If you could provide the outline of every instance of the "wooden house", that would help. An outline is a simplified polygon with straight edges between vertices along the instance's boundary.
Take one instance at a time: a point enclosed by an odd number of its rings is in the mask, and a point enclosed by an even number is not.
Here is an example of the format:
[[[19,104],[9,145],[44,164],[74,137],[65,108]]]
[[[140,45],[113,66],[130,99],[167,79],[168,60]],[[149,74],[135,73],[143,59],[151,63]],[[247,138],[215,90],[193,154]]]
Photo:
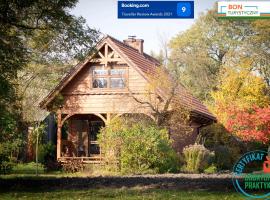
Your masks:
[[[51,105],[57,98],[60,93],[63,98],[63,103],[59,108],[57,112],[57,156],[58,160],[63,160],[71,157],[80,159],[86,162],[97,162],[100,158],[100,149],[97,140],[97,135],[100,127],[105,126],[115,117],[125,114],[144,114],[153,118],[151,108],[140,104],[131,96],[136,95],[136,98],[144,98],[147,85],[149,81],[148,75],[153,74],[160,64],[156,59],[143,52],[143,40],[134,38],[127,39],[122,42],[110,36],[106,36],[97,44],[95,53],[71,69],[71,71],[63,77],[59,84],[46,96],[40,104],[41,107],[50,111]],[[194,139],[198,133],[201,127],[211,124],[216,119],[200,101],[187,92],[184,87],[180,87],[179,97],[185,105],[191,107],[192,117],[191,125],[194,133],[183,141],[172,136],[176,150],[180,152],[184,145],[194,143]],[[65,130],[63,129],[64,121],[67,126]]]

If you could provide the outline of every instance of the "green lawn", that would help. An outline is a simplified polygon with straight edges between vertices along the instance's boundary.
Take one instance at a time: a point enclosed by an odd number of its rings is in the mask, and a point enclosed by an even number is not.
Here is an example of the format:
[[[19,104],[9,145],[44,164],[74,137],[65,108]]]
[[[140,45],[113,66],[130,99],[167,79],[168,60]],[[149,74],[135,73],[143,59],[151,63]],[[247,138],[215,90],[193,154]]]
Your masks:
[[[43,165],[42,164],[38,164],[38,173],[39,177],[75,177],[96,176],[106,176],[106,175],[110,176],[117,175],[121,175],[121,173],[111,172],[104,170],[104,168],[98,165],[98,166],[87,165],[84,171],[83,172],[71,173],[66,173],[62,171],[54,171],[46,172]],[[17,164],[13,167],[11,172],[8,174],[0,174],[0,178],[6,178],[27,177],[35,177],[36,175],[36,163],[32,162],[28,163],[21,163]]]
[[[43,192],[39,191],[23,192],[9,192],[0,194],[0,199],[6,200],[15,199],[36,199],[40,200],[45,199],[77,199],[75,200],[92,199],[96,200],[103,199],[141,199],[139,200],[146,199],[165,199],[163,200],[172,199],[176,199],[199,200],[197,199],[204,200],[228,200],[243,199],[243,197],[236,193],[226,193],[218,192],[196,191],[188,191],[170,190],[152,189],[154,190],[149,189],[145,190],[139,189],[89,189],[87,190],[75,190],[49,191]]]
[[[37,167],[36,163],[32,162],[28,163],[22,163],[16,164],[13,168],[11,173],[14,174],[25,174],[23,175],[28,174],[34,174],[36,173],[36,169],[37,169],[39,174],[44,174],[44,168],[42,164],[38,164],[38,168],[35,167]]]
[[[22,187],[24,188],[19,187],[5,191],[0,189],[0,200],[25,199],[35,199],[39,200],[46,199],[74,199],[78,200],[89,199],[93,200],[106,199],[138,199],[142,200],[147,199],[180,199],[195,200],[199,199],[206,200],[225,200],[244,199],[243,197],[235,192],[228,193],[224,192],[217,192],[201,190],[188,191],[184,190],[164,189],[152,189],[147,186],[128,188],[123,187],[119,189],[108,188],[100,189],[69,189],[61,190],[56,187],[47,187],[46,191],[42,186],[34,189],[32,188]],[[70,177],[84,177],[88,175],[87,173],[68,174],[61,172],[45,173],[41,164],[39,167],[39,177],[35,176],[35,163],[29,163],[25,164],[18,164],[9,175],[2,175],[0,176],[3,180],[7,179],[11,179],[20,178],[32,180],[39,179],[55,178]]]

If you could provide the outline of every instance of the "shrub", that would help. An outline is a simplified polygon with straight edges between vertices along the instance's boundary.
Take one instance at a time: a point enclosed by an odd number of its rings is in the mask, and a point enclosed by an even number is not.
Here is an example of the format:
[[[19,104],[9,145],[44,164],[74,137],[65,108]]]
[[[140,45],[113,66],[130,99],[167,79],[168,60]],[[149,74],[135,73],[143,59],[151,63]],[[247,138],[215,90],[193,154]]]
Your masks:
[[[15,152],[18,150],[20,143],[15,141],[11,142],[10,141],[6,141],[6,143],[0,143],[0,173],[2,173],[6,174],[10,172],[15,165],[17,161],[17,156],[14,156],[14,154],[18,154]]]
[[[217,167],[214,165],[212,165],[210,166],[204,170],[204,173],[211,174],[213,174],[217,172]]]
[[[209,126],[203,128],[200,132],[197,139],[197,143],[203,144],[208,149],[218,145],[228,145],[233,144],[233,145],[237,144],[240,145],[240,142],[236,140],[236,138],[229,133],[223,125],[219,123],[216,123]]]
[[[202,129],[197,139],[198,143],[202,144],[208,149],[215,152],[215,156],[214,160],[216,167],[217,165],[218,170],[231,170],[233,166],[236,161],[243,153],[247,151],[246,148],[246,144],[240,141],[228,132],[222,124],[217,123],[206,127]]]
[[[12,168],[16,165],[15,164],[14,162],[4,161],[3,161],[0,166],[0,172],[4,174],[6,174],[10,172],[11,172]]]
[[[63,169],[61,163],[56,160],[56,146],[52,143],[50,142],[46,144],[40,144],[38,154],[39,162],[43,164],[46,171],[55,171]]]
[[[168,132],[164,129],[160,129],[153,124],[148,124],[141,122],[131,123],[127,120],[122,119],[118,119],[113,121],[110,125],[102,129],[99,135],[99,140],[105,161],[109,165],[113,166],[118,162],[118,167],[117,169],[124,173],[154,173],[173,172],[177,171],[179,164],[177,155],[171,146],[171,142],[168,137]]]
[[[39,162],[43,163],[41,164],[46,164],[47,161],[55,160],[56,158],[55,159],[56,151],[55,153],[56,149],[56,146],[50,142],[46,144],[40,144],[39,147],[38,154]]]
[[[1,114],[0,121],[0,173],[6,173],[10,172],[12,168],[15,164],[17,161],[19,153],[22,148],[24,143],[23,140],[23,132],[18,130],[18,123],[16,119],[18,118],[19,114],[19,112],[10,112],[10,110],[5,108],[0,102],[0,116]],[[3,99],[1,99],[0,101],[1,103]]]
[[[83,171],[83,170],[85,167],[82,161],[80,160],[72,159],[70,160],[65,161],[67,162],[62,163],[63,171],[69,173],[73,173],[81,171]]]
[[[185,169],[185,171],[193,173],[203,172],[203,170],[207,168],[211,163],[214,157],[214,152],[212,152],[207,149],[202,145],[196,144],[192,145],[190,145],[184,148],[183,152],[186,164]]]
[[[44,165],[44,167],[47,172],[51,171],[55,171],[62,170],[62,163],[58,161],[54,160],[48,160]]]

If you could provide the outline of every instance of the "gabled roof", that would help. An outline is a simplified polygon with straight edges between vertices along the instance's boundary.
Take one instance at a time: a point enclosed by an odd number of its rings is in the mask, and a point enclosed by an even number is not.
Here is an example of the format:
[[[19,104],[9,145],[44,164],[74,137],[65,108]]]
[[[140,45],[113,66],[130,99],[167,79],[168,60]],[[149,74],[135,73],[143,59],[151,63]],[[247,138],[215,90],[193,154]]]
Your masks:
[[[127,45],[120,41],[110,36],[109,37],[110,39],[114,44],[123,54],[127,56],[129,60],[139,68],[143,73],[148,74],[152,74],[155,72],[155,68],[160,65],[159,61],[154,58],[151,56],[145,53],[141,54],[138,50],[128,45]]]
[[[144,78],[148,79],[149,75],[154,75],[157,68],[160,64],[158,60],[149,55],[145,53],[141,53],[136,49],[108,35],[102,39],[98,44],[96,48],[98,50],[106,43],[108,43],[110,47],[118,53],[129,65],[134,67]],[[40,103],[40,107],[45,108],[55,97],[76,75],[83,67],[93,59],[94,53],[84,61],[80,63],[75,66],[63,77],[59,83]],[[178,93],[181,97],[182,102],[187,106],[191,108],[193,112],[195,112],[212,120],[216,119],[201,102],[187,91],[181,84],[178,89]]]

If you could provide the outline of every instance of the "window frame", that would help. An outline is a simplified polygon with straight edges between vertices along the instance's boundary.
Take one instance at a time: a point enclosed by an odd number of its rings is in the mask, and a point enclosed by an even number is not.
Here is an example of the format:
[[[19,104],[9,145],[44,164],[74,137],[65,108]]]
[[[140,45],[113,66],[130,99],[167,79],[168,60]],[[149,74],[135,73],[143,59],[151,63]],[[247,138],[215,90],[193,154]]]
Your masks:
[[[95,77],[94,79],[93,77],[92,83],[92,87],[97,89],[101,89],[109,87],[108,86],[108,82],[107,78],[101,77]],[[94,83],[96,79],[97,80],[98,79],[102,79],[106,81],[106,87],[94,87]],[[98,83],[97,85],[99,85]],[[104,85],[105,85],[105,84],[104,83]]]
[[[119,66],[109,67],[105,68],[104,66],[94,66],[94,68],[92,70],[91,84],[91,88],[97,90],[95,89],[101,90],[99,89],[106,90],[126,90],[128,86],[128,71],[129,73],[128,66],[126,65],[124,66]],[[94,87],[94,80],[99,78],[103,78],[107,79],[107,87],[102,88],[96,87]],[[124,87],[111,87],[111,79],[113,78],[122,78],[124,83]],[[95,70],[107,70],[107,74],[97,74],[96,75]],[[124,72],[118,73],[111,73],[112,70],[120,70]]]
[[[111,77],[109,78],[110,80],[110,88],[113,89],[122,89],[126,88],[126,83],[125,78],[121,77]],[[112,80],[114,79],[120,79],[121,83],[122,82],[123,86],[124,87],[112,87]],[[121,79],[125,79],[123,80],[121,81]]]
[[[93,76],[107,76],[109,74],[109,70],[107,69],[93,69],[92,74],[93,72]],[[108,73],[105,74],[101,74],[103,73],[99,74],[98,73],[96,74],[95,75],[95,71],[105,71]]]

